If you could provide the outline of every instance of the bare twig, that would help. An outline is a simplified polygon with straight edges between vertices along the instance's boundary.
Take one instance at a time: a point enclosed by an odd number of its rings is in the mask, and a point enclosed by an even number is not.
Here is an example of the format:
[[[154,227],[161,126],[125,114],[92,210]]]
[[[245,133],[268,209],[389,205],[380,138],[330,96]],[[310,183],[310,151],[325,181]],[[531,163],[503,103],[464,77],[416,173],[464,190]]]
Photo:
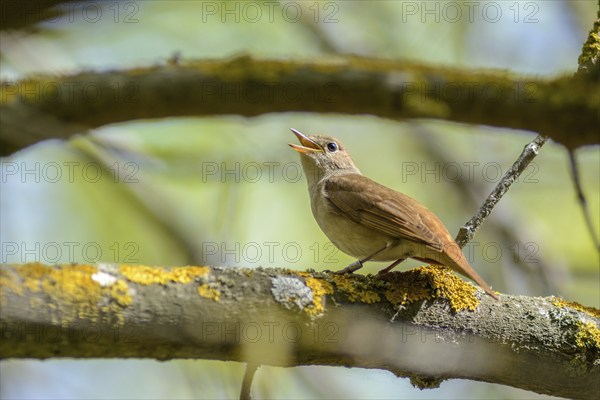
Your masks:
[[[242,383],[240,394],[240,400],[251,400],[252,396],[251,389],[253,380],[256,372],[260,365],[255,363],[251,363],[247,363]]]
[[[595,247],[600,253],[600,244],[596,235],[589,210],[586,198],[583,192],[580,176],[576,160],[575,154],[573,150],[568,150],[571,173],[572,173],[572,179],[574,184],[578,199],[582,209],[584,219]]]
[[[535,279],[530,279],[531,284],[536,286],[532,292],[538,291],[542,293],[556,293],[559,286],[560,280],[550,263],[542,258],[538,258],[535,263],[527,262],[520,252],[515,252],[514,257],[507,258],[505,262],[510,262],[524,274],[535,275]],[[530,236],[521,229],[515,229],[517,222],[509,215],[501,215],[500,218],[491,219],[486,222],[498,238],[504,242],[504,246],[508,247],[518,243],[524,243],[532,240]],[[452,160],[447,146],[434,138],[430,129],[424,124],[415,124],[414,129],[418,131],[418,136],[422,141],[424,150],[433,158],[445,164],[449,164]],[[473,208],[479,206],[479,202],[485,189],[484,185],[477,182],[468,182],[460,178],[452,186],[460,193],[463,201]],[[502,212],[501,209],[495,212]]]
[[[519,157],[490,194],[478,211],[476,215],[459,230],[456,241],[462,249],[473,237],[477,230],[509,188],[518,178],[522,172],[526,169],[529,164],[537,155],[540,149],[548,138],[542,135],[538,135],[532,142],[525,146],[523,151]]]

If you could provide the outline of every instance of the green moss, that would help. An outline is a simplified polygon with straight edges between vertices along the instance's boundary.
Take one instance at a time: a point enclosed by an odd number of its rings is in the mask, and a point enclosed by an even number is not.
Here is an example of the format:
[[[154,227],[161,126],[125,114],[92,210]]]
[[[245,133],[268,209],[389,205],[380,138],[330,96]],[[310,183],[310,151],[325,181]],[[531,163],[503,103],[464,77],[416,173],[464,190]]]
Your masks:
[[[437,377],[418,375],[410,376],[410,382],[413,386],[413,387],[421,389],[421,390],[426,389],[434,389],[439,388],[444,379]]]
[[[593,26],[583,47],[581,55],[579,56],[578,63],[580,66],[586,64],[595,60],[599,57],[600,53],[600,20],[596,20]]]

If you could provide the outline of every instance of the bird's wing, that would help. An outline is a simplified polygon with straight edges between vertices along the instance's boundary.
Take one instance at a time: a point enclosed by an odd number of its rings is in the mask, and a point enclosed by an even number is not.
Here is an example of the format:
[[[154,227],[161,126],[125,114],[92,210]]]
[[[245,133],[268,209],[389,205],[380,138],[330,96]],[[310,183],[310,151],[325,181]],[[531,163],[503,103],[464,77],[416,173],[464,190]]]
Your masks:
[[[432,212],[410,197],[379,184],[364,176],[356,174],[329,177],[326,181],[324,189],[335,211],[353,221],[361,224],[381,233],[397,238],[423,243],[437,251],[442,251],[446,241],[453,240],[443,224]]]
[[[442,222],[428,209],[410,197],[379,184],[361,175],[353,174],[327,178],[324,189],[326,195],[331,201],[334,211],[354,221],[381,233],[397,238],[422,243],[429,248],[441,253],[446,259],[415,257],[420,260],[436,264],[443,264],[472,279],[476,282],[493,298],[498,299],[498,297],[470,265],[462,252]]]

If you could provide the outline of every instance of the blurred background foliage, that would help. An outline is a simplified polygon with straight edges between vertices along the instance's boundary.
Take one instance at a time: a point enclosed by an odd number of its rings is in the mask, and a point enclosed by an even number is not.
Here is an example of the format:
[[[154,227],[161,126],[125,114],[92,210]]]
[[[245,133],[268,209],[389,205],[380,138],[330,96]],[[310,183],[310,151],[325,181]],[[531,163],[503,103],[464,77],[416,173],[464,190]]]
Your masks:
[[[66,141],[48,140],[2,159],[1,222],[2,262],[78,262],[93,261],[172,265],[200,264],[328,269],[339,269],[354,260],[332,248],[312,218],[304,177],[300,175],[298,157],[286,144],[294,141],[290,126],[306,133],[332,134],[344,141],[363,173],[380,182],[415,197],[439,215],[453,234],[468,220],[534,134],[435,121],[394,122],[367,116],[344,116],[292,113],[246,118],[232,116],[136,121],[103,127]],[[407,60],[469,68],[498,68],[540,77],[574,73],[578,56],[596,13],[596,1],[479,2],[333,1],[262,2],[162,1],[76,3],[60,7],[64,15],[36,25],[0,33],[0,75],[5,82],[40,73],[63,75],[83,69],[103,70],[165,63],[175,55],[183,59],[232,57],[243,52],[259,57],[313,59],[349,54]],[[598,255],[586,230],[569,175],[567,153],[559,146],[548,142],[519,183],[514,185],[466,250],[473,265],[497,291],[527,295],[556,295],[600,308]],[[236,398],[243,373],[243,364],[208,361],[51,361],[4,361],[0,363],[1,397],[6,399],[61,398]],[[463,381],[444,382],[439,389],[422,391],[384,371],[317,367],[282,368],[262,367],[257,374],[253,393],[259,398],[539,398],[535,394],[497,385]],[[577,154],[596,232],[598,232],[600,161],[598,147],[580,149]],[[364,273],[375,273],[383,264],[369,263]],[[63,176],[54,182],[53,162]],[[458,19],[450,6],[462,11]],[[408,261],[402,268],[419,265]]]

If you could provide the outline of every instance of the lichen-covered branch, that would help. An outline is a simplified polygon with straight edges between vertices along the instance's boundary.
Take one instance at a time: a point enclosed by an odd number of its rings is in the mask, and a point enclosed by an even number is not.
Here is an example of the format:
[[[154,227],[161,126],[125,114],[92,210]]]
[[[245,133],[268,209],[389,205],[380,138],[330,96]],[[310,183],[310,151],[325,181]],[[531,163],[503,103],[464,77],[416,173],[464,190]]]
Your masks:
[[[598,398],[600,380],[600,311],[558,299],[503,295],[496,301],[443,267],[426,267],[379,277],[292,271],[280,269],[251,269],[200,267],[165,268],[108,264],[50,266],[35,263],[20,265],[2,265],[0,269],[0,358],[101,357],[172,359],[181,358],[246,361],[256,364],[284,366],[307,365],[349,366],[386,369],[421,386],[434,386],[446,379],[461,378],[499,383],[551,395],[582,399]]]
[[[582,48],[582,51],[578,59],[578,74],[596,74],[596,79],[598,79],[598,74],[600,71],[598,62],[600,58],[600,0],[598,4],[597,16],[588,35],[587,39]]]
[[[319,61],[292,61],[255,59],[247,55],[228,60],[175,62],[164,65],[118,71],[86,72],[68,76],[41,76],[17,82],[2,82],[0,93],[1,131],[0,150],[6,154],[47,138],[65,138],[93,127],[137,119],[182,116],[233,115],[252,116],[268,113],[296,111],[321,113],[368,114],[393,119],[433,118],[472,124],[479,124],[535,131],[571,148],[600,143],[597,133],[600,98],[597,88],[597,78],[589,75],[559,77],[551,80],[513,75],[503,71],[474,71],[421,65],[395,61],[363,58],[336,58]]]

